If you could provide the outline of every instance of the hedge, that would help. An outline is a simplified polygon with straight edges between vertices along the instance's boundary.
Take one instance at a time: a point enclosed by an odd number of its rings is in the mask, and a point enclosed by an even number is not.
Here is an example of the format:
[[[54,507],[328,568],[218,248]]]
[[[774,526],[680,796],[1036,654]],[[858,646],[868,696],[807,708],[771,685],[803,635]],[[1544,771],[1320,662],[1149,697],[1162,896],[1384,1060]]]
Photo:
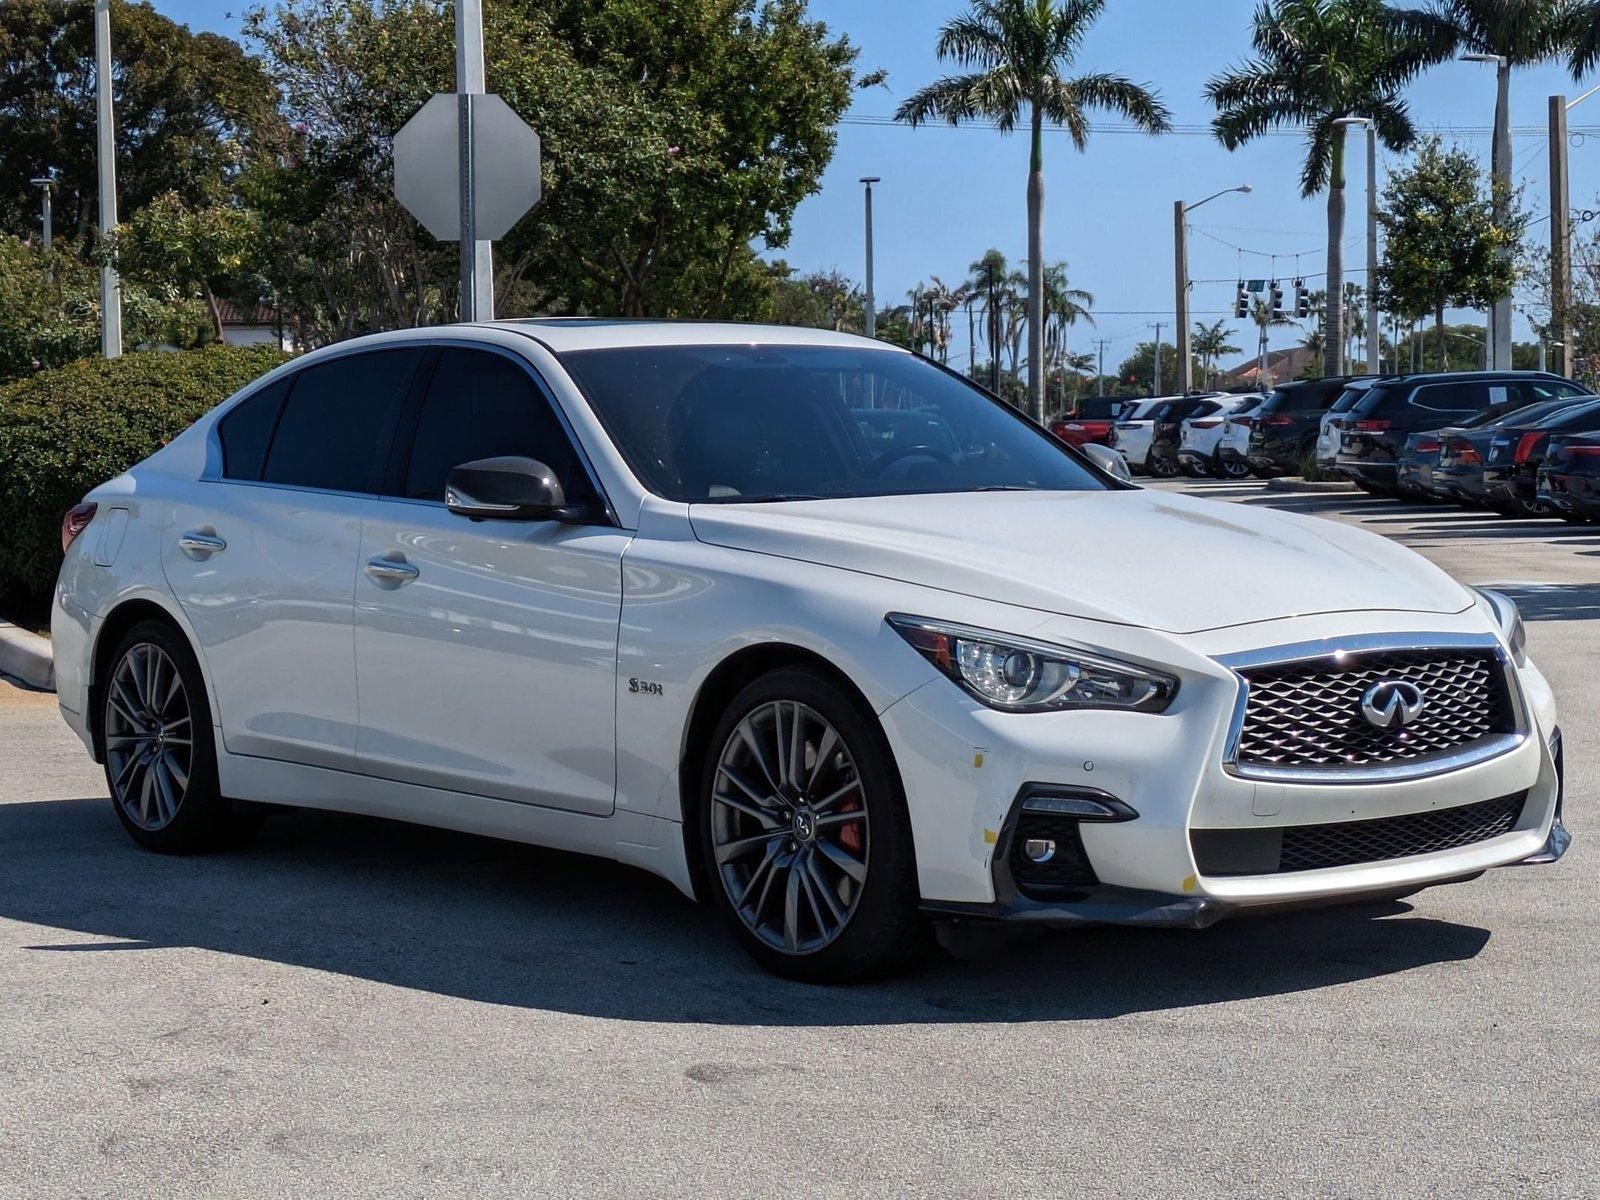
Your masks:
[[[93,488],[150,455],[225,398],[288,357],[273,346],[235,347],[221,345],[179,352],[143,351],[112,360],[88,357],[0,387],[0,531],[0,613],[40,612],[47,605],[61,563],[60,524],[63,513]]]

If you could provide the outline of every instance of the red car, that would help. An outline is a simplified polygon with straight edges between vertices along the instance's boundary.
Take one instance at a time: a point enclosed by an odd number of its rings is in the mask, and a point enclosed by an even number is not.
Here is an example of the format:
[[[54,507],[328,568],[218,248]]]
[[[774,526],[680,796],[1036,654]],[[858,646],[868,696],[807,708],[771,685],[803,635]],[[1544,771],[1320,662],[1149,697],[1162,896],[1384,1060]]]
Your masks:
[[[1080,400],[1075,411],[1056,418],[1049,423],[1050,432],[1070,445],[1098,444],[1110,447],[1115,446],[1115,422],[1121,409],[1130,403],[1127,398],[1089,397]]]

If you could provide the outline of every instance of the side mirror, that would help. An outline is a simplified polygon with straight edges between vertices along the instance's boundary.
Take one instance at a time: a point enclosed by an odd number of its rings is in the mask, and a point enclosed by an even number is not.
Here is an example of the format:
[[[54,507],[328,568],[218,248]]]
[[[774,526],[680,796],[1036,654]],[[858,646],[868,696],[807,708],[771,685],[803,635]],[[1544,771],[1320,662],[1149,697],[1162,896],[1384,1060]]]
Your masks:
[[[1116,450],[1099,444],[1090,443],[1079,447],[1093,463],[1103,471],[1122,481],[1132,482],[1131,471],[1122,456]]]
[[[445,505],[451,513],[472,519],[529,520],[565,520],[576,516],[575,511],[567,507],[562,486],[552,470],[544,463],[527,457],[509,456],[474,461],[456,467],[448,475],[445,490]]]

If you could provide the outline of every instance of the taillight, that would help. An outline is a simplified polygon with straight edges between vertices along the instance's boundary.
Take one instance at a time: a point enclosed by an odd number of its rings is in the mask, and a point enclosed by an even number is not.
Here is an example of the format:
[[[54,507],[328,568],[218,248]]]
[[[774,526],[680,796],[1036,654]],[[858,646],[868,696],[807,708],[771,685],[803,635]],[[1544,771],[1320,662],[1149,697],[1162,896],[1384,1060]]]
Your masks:
[[[1212,429],[1217,427],[1221,424],[1221,420],[1196,420],[1191,423],[1193,428],[1198,429]]]
[[[1441,441],[1433,440],[1425,440],[1415,444],[1414,451],[1420,453],[1432,453],[1441,451],[1442,447]]]
[[[1267,418],[1264,423],[1269,426],[1292,426],[1295,422],[1294,418],[1286,415],[1275,415]]]
[[[1482,458],[1476,448],[1469,444],[1461,446],[1457,449],[1457,462],[1469,465],[1481,464]]]
[[[1231,422],[1242,426],[1247,429],[1252,428],[1256,423],[1257,418],[1253,416],[1240,416],[1229,418]]]
[[[1383,419],[1362,419],[1354,422],[1352,427],[1355,431],[1372,433],[1388,431],[1392,422]]]
[[[1565,452],[1568,457],[1600,457],[1600,445],[1565,446]]]
[[[1549,435],[1542,433],[1527,433],[1520,438],[1514,453],[1513,460],[1515,464],[1522,465],[1526,463],[1537,449],[1544,443]]]
[[[88,526],[97,511],[97,504],[90,502],[82,502],[70,509],[63,517],[61,528],[61,541],[64,554],[73,542]]]

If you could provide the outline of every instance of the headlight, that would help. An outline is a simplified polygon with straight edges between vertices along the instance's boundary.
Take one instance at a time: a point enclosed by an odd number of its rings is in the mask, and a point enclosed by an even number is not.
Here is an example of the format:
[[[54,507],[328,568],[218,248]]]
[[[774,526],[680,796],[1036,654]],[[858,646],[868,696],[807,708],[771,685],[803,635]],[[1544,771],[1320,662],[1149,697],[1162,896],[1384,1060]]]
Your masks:
[[[934,666],[988,706],[1008,712],[1032,712],[1083,709],[1113,709],[1159,713],[1169,705],[1178,690],[1177,678],[1071,647],[1036,642],[903,614],[889,614],[888,623]]]
[[[1487,602],[1494,613],[1502,634],[1505,638],[1514,662],[1519,668],[1526,665],[1525,630],[1517,605],[1511,598],[1496,590],[1474,587],[1474,591]]]

